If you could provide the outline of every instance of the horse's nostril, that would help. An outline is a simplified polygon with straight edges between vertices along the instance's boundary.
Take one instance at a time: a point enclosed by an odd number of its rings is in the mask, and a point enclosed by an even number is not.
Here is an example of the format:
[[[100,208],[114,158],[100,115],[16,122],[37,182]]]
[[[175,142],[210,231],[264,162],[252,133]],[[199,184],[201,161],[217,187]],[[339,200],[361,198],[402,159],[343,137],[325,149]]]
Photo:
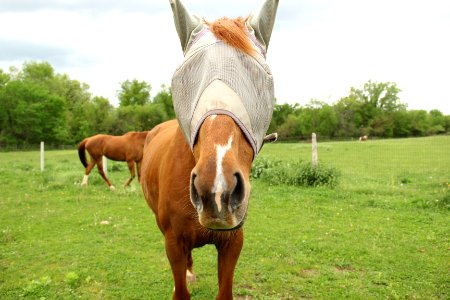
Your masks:
[[[199,196],[197,189],[195,185],[195,180],[197,176],[194,172],[191,174],[190,187],[190,196],[191,200],[195,207],[196,207],[197,211],[201,211],[203,207],[202,202]]]
[[[234,177],[235,185],[233,190],[231,194],[230,202],[231,206],[232,209],[235,210],[240,207],[245,196],[245,190],[244,181],[241,173],[240,172],[236,172],[233,177]]]

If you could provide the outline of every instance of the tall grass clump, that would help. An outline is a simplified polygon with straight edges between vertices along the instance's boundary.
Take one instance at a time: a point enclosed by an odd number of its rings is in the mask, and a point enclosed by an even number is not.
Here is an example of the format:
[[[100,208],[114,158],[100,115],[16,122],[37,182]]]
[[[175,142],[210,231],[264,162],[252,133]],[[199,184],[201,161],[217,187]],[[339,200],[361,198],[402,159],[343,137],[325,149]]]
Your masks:
[[[319,164],[315,167],[309,162],[304,161],[284,162],[277,160],[272,160],[262,157],[258,157],[253,164],[251,176],[256,179],[260,179],[265,181],[272,185],[283,184],[298,186],[312,187],[323,186],[334,187],[338,184],[340,173],[336,168],[323,164]]]
[[[436,203],[439,208],[441,208],[445,209],[450,210],[450,184],[447,184],[447,188],[445,193],[444,191],[444,194],[441,199],[438,200],[437,203]]]

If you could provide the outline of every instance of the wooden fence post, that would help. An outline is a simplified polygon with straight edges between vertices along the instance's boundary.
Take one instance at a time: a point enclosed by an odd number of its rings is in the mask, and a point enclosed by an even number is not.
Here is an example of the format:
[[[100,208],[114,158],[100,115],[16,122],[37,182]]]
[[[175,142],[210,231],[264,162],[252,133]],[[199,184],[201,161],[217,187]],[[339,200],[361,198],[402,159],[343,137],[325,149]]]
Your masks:
[[[45,142],[41,141],[40,146],[40,164],[41,174],[44,170],[44,143]]]
[[[312,167],[316,168],[318,164],[318,160],[317,143],[316,134],[314,133],[312,133]]]

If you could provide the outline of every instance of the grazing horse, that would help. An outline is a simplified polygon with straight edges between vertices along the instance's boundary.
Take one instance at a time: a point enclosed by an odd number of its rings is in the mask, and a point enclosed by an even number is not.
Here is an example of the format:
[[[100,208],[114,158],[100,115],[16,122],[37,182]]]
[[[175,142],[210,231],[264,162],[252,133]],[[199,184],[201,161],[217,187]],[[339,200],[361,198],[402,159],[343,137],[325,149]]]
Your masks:
[[[80,160],[86,170],[82,182],[82,186],[86,186],[88,181],[88,177],[92,169],[97,165],[98,170],[101,175],[111,190],[115,188],[114,187],[107,177],[103,169],[102,156],[104,156],[112,160],[119,161],[126,161],[130,172],[130,178],[126,181],[125,186],[128,186],[135,177],[135,162],[137,166],[138,179],[140,180],[141,170],[141,164],[143,153],[143,148],[148,131],[141,132],[129,132],[121,136],[116,136],[100,134],[85,139],[78,145],[78,152]],[[90,156],[90,161],[88,165],[86,158],[85,151],[86,149]]]
[[[176,70],[172,80],[173,101],[177,119],[160,124],[149,132],[144,149],[141,184],[146,201],[155,215],[156,223],[164,236],[166,253],[171,266],[175,286],[173,294],[173,299],[189,299],[190,295],[187,286],[187,281],[194,281],[192,249],[208,244],[214,244],[218,253],[218,279],[219,287],[217,299],[232,299],[232,291],[234,271],[243,245],[243,226],[248,210],[250,194],[250,174],[252,162],[266,140],[276,140],[276,135],[265,136],[272,115],[274,102],[273,79],[264,59],[274,22],[278,1],[267,0],[259,12],[247,18],[228,19],[224,18],[209,23],[189,14],[179,0],[170,0],[175,23],[185,57],[183,64]]]

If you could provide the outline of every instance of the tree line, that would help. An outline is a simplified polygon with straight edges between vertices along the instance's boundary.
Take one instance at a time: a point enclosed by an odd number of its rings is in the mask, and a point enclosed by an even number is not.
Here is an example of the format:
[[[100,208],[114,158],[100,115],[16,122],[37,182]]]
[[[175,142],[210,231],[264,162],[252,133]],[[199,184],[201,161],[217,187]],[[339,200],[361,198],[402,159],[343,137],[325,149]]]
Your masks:
[[[434,109],[428,112],[424,110],[408,110],[406,104],[401,103],[398,95],[401,90],[393,82],[375,82],[369,81],[361,88],[351,88],[348,96],[342,97],[333,106],[318,100],[312,100],[304,106],[297,104],[292,105],[288,104],[276,105],[269,131],[276,131],[281,139],[301,138],[308,139],[313,131],[323,138],[357,138],[365,135],[382,138],[415,137],[450,133],[450,115],[444,115],[441,111]]]
[[[148,130],[166,120],[173,119],[175,115],[173,110],[170,89],[163,86],[160,92],[152,99],[150,97],[151,85],[137,80],[127,80],[122,83],[118,95],[120,106],[115,108],[106,97],[92,95],[87,84],[71,79],[65,74],[57,74],[48,62],[25,62],[21,70],[11,67],[8,73],[0,69],[0,147],[33,145],[43,141],[49,144],[60,145],[74,145],[86,137],[100,133],[116,135],[120,135],[130,131],[141,131]]]
[[[135,79],[122,82],[118,91],[119,107],[114,107],[106,97],[92,95],[87,84],[71,79],[67,74],[58,74],[48,62],[38,62],[32,61],[24,63],[21,69],[11,67],[8,72],[0,71],[0,147],[33,145],[42,141],[56,145],[74,145],[86,137],[101,133],[119,135],[131,131],[149,130],[159,123],[175,118],[170,87],[162,86],[159,92],[152,98],[150,85],[144,81],[139,81]],[[448,133],[450,129],[450,115],[446,116],[438,110],[408,110],[406,105],[401,103],[398,96],[400,90],[395,83],[380,83],[368,81],[362,88],[351,88],[350,93],[332,105],[316,100],[312,100],[304,106],[297,104],[276,104],[269,131],[278,132],[280,139],[297,139],[308,138],[312,132],[327,138],[350,138],[366,135],[381,137],[405,137],[430,135]]]

